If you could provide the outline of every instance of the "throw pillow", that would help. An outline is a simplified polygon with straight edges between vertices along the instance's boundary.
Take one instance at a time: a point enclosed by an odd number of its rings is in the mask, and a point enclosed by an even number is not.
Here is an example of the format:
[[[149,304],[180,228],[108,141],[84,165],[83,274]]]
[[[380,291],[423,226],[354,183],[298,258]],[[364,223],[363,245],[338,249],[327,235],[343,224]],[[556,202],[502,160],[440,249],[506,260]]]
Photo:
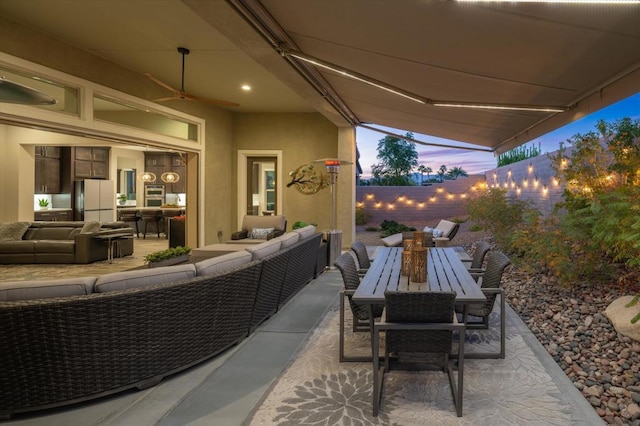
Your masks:
[[[443,237],[444,234],[443,231],[436,228],[434,229],[433,230],[433,236],[437,238]]]
[[[0,241],[6,241],[21,240],[23,236],[31,224],[28,222],[11,222],[9,223],[0,224]]]
[[[264,239],[266,240],[269,233],[273,232],[275,228],[271,227],[272,228],[253,228],[251,234],[251,238],[254,239]]]
[[[80,233],[85,234],[98,232],[99,231],[101,226],[100,222],[94,221],[88,221],[90,222],[85,222],[80,232]]]
[[[423,228],[423,232],[428,233],[434,233],[434,228],[428,227],[430,226],[426,226]]]

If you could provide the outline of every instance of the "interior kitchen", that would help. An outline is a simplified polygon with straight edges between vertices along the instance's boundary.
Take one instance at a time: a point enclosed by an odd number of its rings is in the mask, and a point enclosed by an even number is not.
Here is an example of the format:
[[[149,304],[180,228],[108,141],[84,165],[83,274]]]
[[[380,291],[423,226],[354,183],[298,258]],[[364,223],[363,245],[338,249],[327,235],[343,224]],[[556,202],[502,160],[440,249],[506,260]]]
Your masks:
[[[186,209],[186,171],[185,152],[153,150],[147,147],[102,144],[98,141],[23,128],[13,128],[7,134],[29,135],[25,140],[35,139],[54,144],[28,145],[27,149],[33,149],[34,168],[33,208],[35,221],[90,221],[109,222],[126,219],[142,231],[143,213],[153,212],[159,217],[146,226],[150,235],[168,236],[168,217],[184,216]],[[60,139],[64,139],[65,145],[54,143]],[[83,144],[68,145],[74,142]]]

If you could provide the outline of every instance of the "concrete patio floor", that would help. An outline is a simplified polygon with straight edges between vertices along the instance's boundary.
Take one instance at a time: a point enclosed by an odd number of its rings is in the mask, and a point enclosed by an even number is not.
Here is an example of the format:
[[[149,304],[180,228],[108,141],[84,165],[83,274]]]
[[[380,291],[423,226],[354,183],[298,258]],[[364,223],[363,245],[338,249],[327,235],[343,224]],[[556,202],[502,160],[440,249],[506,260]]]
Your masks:
[[[53,426],[82,425],[238,425],[243,424],[277,379],[312,331],[336,302],[343,283],[339,272],[332,270],[324,273],[310,283],[273,317],[263,324],[250,336],[241,343],[223,354],[195,367],[166,379],[155,387],[141,391],[128,391],[115,395],[63,408],[19,415],[4,424]],[[599,425],[603,424],[591,406],[547,353],[534,336],[511,309],[507,307],[507,326],[520,335],[533,355],[538,359],[557,388],[558,397],[571,409],[572,425]],[[469,407],[473,394],[465,393],[465,405]],[[274,424],[270,418],[258,418],[260,424]],[[566,418],[567,413],[558,413],[560,418]],[[337,357],[338,353],[328,353],[327,356]],[[520,372],[526,379],[527,371]]]

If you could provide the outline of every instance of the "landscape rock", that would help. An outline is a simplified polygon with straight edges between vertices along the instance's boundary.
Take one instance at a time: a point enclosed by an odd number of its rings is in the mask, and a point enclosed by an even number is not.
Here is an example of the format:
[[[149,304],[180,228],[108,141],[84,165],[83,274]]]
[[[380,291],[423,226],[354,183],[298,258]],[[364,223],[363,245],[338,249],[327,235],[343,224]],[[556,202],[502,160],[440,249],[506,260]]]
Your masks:
[[[639,303],[632,307],[625,307],[633,298],[633,296],[622,296],[611,303],[606,309],[605,314],[617,332],[636,341],[640,341],[640,321],[635,324],[631,324],[631,319],[640,312],[640,303]]]

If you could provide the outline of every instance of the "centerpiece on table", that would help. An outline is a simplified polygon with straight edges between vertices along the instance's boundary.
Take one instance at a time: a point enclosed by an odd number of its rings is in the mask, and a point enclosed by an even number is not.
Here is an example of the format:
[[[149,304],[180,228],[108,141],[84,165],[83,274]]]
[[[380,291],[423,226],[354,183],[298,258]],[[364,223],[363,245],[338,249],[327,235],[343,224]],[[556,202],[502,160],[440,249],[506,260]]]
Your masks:
[[[144,257],[145,263],[151,268],[155,267],[168,266],[186,262],[189,260],[189,254],[192,248],[186,247],[179,246],[151,253]]]

